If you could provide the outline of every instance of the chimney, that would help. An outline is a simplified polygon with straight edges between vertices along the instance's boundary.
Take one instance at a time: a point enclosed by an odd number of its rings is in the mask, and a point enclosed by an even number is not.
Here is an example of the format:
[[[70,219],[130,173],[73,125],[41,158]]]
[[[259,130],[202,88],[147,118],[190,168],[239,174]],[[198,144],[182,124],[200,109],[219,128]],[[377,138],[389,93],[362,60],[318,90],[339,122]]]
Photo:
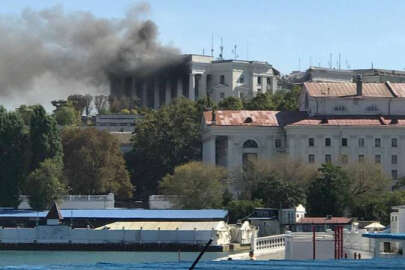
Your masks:
[[[362,96],[363,92],[363,85],[362,78],[360,74],[357,74],[356,77],[356,95],[358,96]]]

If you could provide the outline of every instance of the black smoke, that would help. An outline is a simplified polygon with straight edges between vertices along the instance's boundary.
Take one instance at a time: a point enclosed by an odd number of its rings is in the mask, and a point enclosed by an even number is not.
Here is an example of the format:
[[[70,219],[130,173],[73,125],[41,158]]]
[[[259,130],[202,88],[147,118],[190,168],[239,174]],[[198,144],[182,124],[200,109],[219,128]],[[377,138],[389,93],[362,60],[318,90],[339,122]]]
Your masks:
[[[46,95],[45,100],[55,98],[64,97],[75,92],[104,91],[108,88],[108,79],[111,74],[136,73],[145,74],[156,71],[162,72],[173,64],[177,65],[182,62],[177,49],[160,44],[158,40],[158,30],[156,24],[146,18],[149,7],[145,3],[129,9],[124,18],[118,19],[99,18],[89,12],[78,12],[68,13],[60,6],[38,11],[26,9],[16,16],[4,14],[0,16],[0,105],[8,97],[19,97],[22,101],[26,97],[34,95]]]

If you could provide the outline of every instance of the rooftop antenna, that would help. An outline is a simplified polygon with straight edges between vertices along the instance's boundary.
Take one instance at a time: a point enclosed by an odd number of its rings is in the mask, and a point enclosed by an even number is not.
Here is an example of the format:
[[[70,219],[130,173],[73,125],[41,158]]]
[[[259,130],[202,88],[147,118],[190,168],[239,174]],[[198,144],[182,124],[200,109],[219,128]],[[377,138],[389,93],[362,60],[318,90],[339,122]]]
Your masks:
[[[329,59],[330,57],[329,62],[329,68],[332,69],[333,64],[332,60],[333,62],[333,54],[331,53],[330,52]]]
[[[341,53],[339,53],[338,60],[338,69],[340,72],[341,68]]]
[[[223,43],[223,39],[221,36],[221,41],[220,50],[219,59],[222,60],[223,60],[223,50],[224,48]]]
[[[202,55],[205,56],[205,49],[203,47],[202,51]]]
[[[371,69],[374,69],[374,66],[372,61],[371,64]]]
[[[309,67],[312,67],[312,56],[310,56],[309,59]]]
[[[237,45],[235,44],[233,49],[232,52],[234,55],[234,59],[236,59],[240,56],[237,54]]]
[[[212,32],[211,43],[211,57],[214,57],[214,35]]]

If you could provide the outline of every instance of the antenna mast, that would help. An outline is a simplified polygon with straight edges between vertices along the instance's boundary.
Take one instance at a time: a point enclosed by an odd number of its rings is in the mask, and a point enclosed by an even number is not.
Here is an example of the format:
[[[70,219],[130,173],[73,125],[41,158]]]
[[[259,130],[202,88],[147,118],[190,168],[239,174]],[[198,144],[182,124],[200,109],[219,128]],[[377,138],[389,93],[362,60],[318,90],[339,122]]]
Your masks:
[[[232,52],[234,55],[234,59],[236,59],[240,56],[237,54],[237,45],[235,44],[233,49]]]
[[[221,41],[220,50],[219,59],[222,60],[223,60],[223,48],[224,50],[223,43],[223,39],[221,36]]]
[[[211,43],[211,57],[214,57],[214,35],[212,32]]]

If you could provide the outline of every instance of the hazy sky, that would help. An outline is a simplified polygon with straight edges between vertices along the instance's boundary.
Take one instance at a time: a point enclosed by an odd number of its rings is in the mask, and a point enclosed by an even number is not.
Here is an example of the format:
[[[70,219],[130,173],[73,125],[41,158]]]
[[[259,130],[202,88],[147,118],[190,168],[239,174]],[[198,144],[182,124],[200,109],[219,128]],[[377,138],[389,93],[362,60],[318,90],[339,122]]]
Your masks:
[[[202,53],[205,48],[205,55],[210,53],[212,33],[214,36],[214,54],[218,56],[221,36],[223,40],[225,58],[233,58],[232,49],[236,43],[239,59],[252,59],[268,61],[283,73],[298,69],[301,61],[301,69],[307,68],[311,61],[313,65],[328,66],[331,52],[333,56],[333,66],[337,65],[338,54],[341,53],[341,64],[343,69],[348,64],[353,68],[369,68],[373,62],[375,68],[404,69],[405,27],[405,1],[344,0],[338,1],[307,1],[239,0],[191,0],[149,0],[151,11],[149,16],[159,27],[159,38],[163,44],[170,44],[180,48],[183,53]],[[45,0],[25,0],[9,1],[3,3],[0,13],[7,14],[18,13],[25,8],[41,9],[61,4],[67,11],[89,11],[100,17],[123,17],[128,6],[141,1],[121,0],[71,0],[67,1]]]

